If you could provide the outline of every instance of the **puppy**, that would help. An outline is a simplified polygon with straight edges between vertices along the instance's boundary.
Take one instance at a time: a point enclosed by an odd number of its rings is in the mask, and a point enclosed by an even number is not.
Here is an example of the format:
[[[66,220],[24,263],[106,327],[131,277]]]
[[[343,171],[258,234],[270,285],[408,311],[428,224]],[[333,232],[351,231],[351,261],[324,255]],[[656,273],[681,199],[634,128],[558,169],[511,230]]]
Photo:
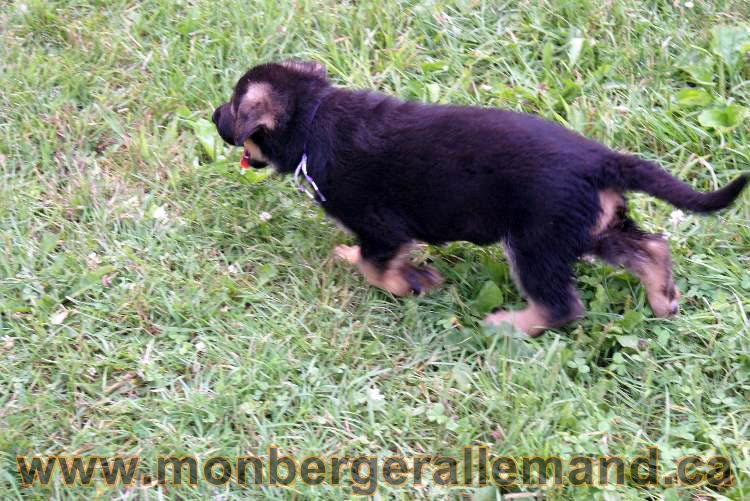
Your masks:
[[[625,192],[643,191],[682,209],[704,213],[726,208],[743,190],[749,177],[744,174],[716,192],[699,193],[651,161],[617,152],[553,123],[525,114],[490,108],[434,105],[402,101],[376,92],[347,90],[331,86],[323,66],[312,61],[257,65],[240,78],[229,101],[218,107],[212,116],[220,135],[228,144],[244,148],[243,163],[256,167],[273,166],[279,173],[295,174],[301,187],[331,215],[357,236],[359,246],[336,248],[336,254],[357,266],[370,283],[397,295],[425,292],[442,281],[433,269],[411,265],[406,253],[414,240],[435,244],[461,240],[483,245],[503,242],[513,275],[528,302],[526,309],[496,312],[485,318],[489,324],[511,323],[514,328],[533,336],[581,317],[584,310],[574,286],[572,264],[588,253],[633,272],[642,282],[654,314],[662,318],[677,313],[679,294],[672,278],[670,251],[666,238],[643,231],[628,217]]]

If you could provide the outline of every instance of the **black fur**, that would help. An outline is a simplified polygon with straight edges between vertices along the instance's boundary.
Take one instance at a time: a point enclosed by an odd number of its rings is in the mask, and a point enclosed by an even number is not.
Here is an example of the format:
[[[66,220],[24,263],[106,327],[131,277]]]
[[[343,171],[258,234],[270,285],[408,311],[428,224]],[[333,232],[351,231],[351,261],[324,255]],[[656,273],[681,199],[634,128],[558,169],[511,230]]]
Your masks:
[[[433,244],[462,240],[484,245],[504,240],[510,247],[524,293],[550,310],[550,325],[579,314],[574,298],[571,264],[585,253],[598,251],[604,254],[617,242],[598,242],[591,235],[600,213],[599,191],[608,189],[644,191],[685,209],[703,212],[727,207],[747,183],[746,175],[714,193],[698,193],[653,163],[617,152],[558,125],[530,115],[489,108],[434,105],[406,102],[376,92],[347,90],[331,86],[323,73],[268,64],[252,68],[239,80],[231,100],[213,113],[220,134],[228,143],[240,146],[244,139],[238,130],[248,126],[232,114],[248,85],[258,81],[270,84],[278,111],[274,129],[252,128],[249,136],[280,173],[293,173],[307,144],[308,170],[327,199],[322,208],[358,235],[363,257],[374,263],[386,264],[402,245],[416,239]]]

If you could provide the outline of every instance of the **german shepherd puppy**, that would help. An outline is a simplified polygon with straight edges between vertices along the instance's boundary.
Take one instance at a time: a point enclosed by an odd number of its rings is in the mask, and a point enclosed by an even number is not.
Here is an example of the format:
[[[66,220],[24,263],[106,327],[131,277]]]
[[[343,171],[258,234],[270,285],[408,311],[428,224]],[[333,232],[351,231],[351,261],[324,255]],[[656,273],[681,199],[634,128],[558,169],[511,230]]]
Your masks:
[[[414,240],[435,244],[461,240],[483,245],[503,242],[515,280],[529,302],[526,308],[516,311],[497,311],[486,318],[487,324],[511,323],[515,328],[532,336],[580,317],[584,310],[574,286],[572,264],[584,254],[593,254],[614,265],[629,269],[642,280],[654,315],[662,317],[677,314],[679,294],[672,278],[669,245],[664,237],[640,230],[627,213],[625,191],[643,191],[684,210],[706,213],[727,207],[743,190],[749,178],[744,174],[723,188],[709,193],[697,192],[653,162],[617,152],[554,123],[530,115],[492,108],[436,105],[402,101],[376,92],[348,90],[332,86],[322,65],[314,62],[285,62],[255,66],[239,79],[230,100],[217,108],[212,117],[222,138],[231,145],[244,147],[243,164],[259,168],[271,164],[280,174],[305,173],[306,186],[325,211],[357,236],[359,246],[339,246],[334,253],[357,266],[369,282],[396,295],[425,292],[442,282],[435,270],[410,264],[406,253]]]

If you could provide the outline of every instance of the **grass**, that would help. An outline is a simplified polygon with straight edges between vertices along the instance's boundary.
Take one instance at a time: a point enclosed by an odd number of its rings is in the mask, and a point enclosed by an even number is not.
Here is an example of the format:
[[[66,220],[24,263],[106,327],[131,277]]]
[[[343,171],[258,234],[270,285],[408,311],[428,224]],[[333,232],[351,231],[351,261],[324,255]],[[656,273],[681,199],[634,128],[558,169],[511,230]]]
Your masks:
[[[466,445],[488,445],[493,453],[511,455],[642,454],[648,444],[660,447],[662,471],[671,472],[679,455],[730,455],[735,473],[735,486],[719,488],[525,487],[549,499],[750,499],[750,273],[750,205],[746,194],[735,207],[712,217],[680,216],[663,203],[636,195],[631,202],[645,228],[669,233],[683,303],[681,316],[669,321],[653,319],[638,281],[620,270],[582,262],[578,283],[589,312],[583,321],[531,341],[480,327],[485,302],[475,298],[490,280],[506,305],[521,305],[500,250],[458,243],[419,251],[447,277],[444,289],[425,298],[398,299],[374,289],[329,256],[333,245],[350,241],[283,178],[242,185],[207,156],[191,126],[226,98],[239,74],[257,62],[291,57],[321,60],[337,84],[378,89],[404,98],[505,107],[542,114],[614,147],[650,157],[700,189],[711,189],[746,169],[750,159],[748,122],[713,129],[702,108],[750,102],[750,64],[743,55],[731,64],[711,49],[714,29],[747,26],[750,8],[744,0],[711,2],[550,0],[507,2],[455,1],[251,1],[7,1],[0,9],[0,425],[0,490],[3,498],[65,499],[85,496],[100,499],[298,498],[333,499],[350,496],[350,486],[241,489],[234,487],[64,487],[58,475],[48,487],[23,487],[15,471],[15,455],[139,455],[150,468],[159,454],[200,456],[262,454],[270,443],[299,458],[309,454],[456,454]],[[380,488],[380,498],[500,498],[500,490],[427,486],[419,488]],[[703,89],[714,104],[681,105],[675,101],[685,88]],[[235,165],[240,152],[221,151]]]

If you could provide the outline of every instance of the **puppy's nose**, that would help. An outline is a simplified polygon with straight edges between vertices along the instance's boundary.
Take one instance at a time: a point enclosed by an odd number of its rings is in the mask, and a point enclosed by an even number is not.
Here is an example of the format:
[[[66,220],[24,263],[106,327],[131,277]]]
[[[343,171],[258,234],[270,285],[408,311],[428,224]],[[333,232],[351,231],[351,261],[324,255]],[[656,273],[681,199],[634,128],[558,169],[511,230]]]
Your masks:
[[[213,123],[218,126],[221,112],[221,107],[217,107],[213,113],[212,118]]]

